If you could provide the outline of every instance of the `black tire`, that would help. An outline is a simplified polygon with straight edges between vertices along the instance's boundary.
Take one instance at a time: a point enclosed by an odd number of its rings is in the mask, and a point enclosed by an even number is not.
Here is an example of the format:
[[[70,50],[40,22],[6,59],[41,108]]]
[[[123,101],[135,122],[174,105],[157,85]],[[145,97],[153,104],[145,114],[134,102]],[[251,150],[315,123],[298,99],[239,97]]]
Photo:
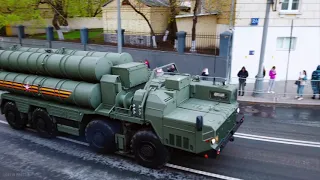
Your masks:
[[[169,160],[169,153],[167,149],[161,142],[158,138],[152,131],[145,130],[143,131],[138,131],[133,137],[131,141],[131,147],[136,160],[141,165],[145,167],[156,169],[163,167]]]
[[[85,136],[87,141],[90,145],[90,146],[95,152],[100,153],[114,153],[117,149],[115,139],[115,134],[120,132],[120,124],[116,123],[117,122],[112,122],[100,120],[92,120],[86,127],[85,132]]]
[[[15,104],[16,103],[11,102],[7,102],[4,107],[4,112],[6,119],[8,123],[12,128],[17,130],[21,130],[25,129],[27,122],[25,118],[22,118],[22,117],[18,109]]]
[[[52,118],[50,116],[44,109],[38,108],[34,110],[32,114],[32,122],[34,127],[37,131],[41,137],[48,138],[52,138],[56,137],[57,133],[57,128],[56,123],[54,123]]]

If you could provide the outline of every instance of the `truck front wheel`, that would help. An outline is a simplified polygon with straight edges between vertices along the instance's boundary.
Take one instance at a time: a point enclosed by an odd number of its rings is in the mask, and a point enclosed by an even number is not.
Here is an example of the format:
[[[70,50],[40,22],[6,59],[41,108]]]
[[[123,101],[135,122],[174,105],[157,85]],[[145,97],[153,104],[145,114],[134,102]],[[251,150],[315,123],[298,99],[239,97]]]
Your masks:
[[[14,103],[12,102],[7,102],[4,107],[4,112],[6,119],[8,123],[13,129],[22,130],[26,127],[26,123],[27,124],[25,119],[21,117],[21,115],[18,109]]]
[[[152,131],[145,130],[143,131],[138,131],[133,137],[131,141],[131,147],[134,154],[135,158],[140,165],[150,168],[160,168],[166,164],[168,162],[169,158],[169,153],[167,149],[161,142],[158,138]]]

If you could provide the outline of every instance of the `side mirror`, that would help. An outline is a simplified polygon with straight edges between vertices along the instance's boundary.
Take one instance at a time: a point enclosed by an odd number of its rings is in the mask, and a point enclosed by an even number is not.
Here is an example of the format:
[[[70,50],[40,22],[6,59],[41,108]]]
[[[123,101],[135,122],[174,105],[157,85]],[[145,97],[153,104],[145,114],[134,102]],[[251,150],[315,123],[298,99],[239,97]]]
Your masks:
[[[203,116],[197,116],[196,121],[196,127],[197,131],[202,131],[203,125]]]

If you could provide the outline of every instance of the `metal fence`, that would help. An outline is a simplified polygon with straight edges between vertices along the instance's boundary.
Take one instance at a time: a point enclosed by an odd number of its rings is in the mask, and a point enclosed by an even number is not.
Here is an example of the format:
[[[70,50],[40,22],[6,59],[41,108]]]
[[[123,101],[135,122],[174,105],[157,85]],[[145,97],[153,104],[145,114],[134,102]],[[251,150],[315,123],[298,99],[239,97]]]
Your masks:
[[[211,54],[215,55],[219,55],[219,51],[220,37],[219,35],[209,34],[203,33],[199,33],[198,35],[197,33],[195,37],[196,41],[196,52],[198,53]],[[189,51],[191,47],[192,43],[192,34],[187,34],[186,39],[186,51]]]
[[[136,32],[124,31],[123,42],[123,47],[128,47],[144,49],[149,49],[165,51],[176,51],[175,45],[175,41],[167,39],[166,41],[163,41],[163,37],[165,36],[165,33],[155,33],[157,48],[153,47],[152,39],[152,35],[150,33],[142,32]],[[220,35],[216,35],[207,33],[196,33],[196,53],[201,54],[208,54],[217,56],[219,55],[219,51]],[[95,44],[117,46],[117,35],[116,31],[105,31],[102,29],[89,29],[89,33],[88,44]],[[24,38],[35,39],[46,39],[46,27],[38,27],[24,26]],[[64,40],[62,41],[81,43],[80,30],[62,29],[64,33]],[[5,31],[0,36],[18,37],[19,31],[17,26],[11,26],[5,27]],[[186,39],[186,47],[185,51],[190,53],[191,43],[192,41],[191,34],[187,34]],[[55,31],[54,35],[55,41],[59,41],[57,33]]]

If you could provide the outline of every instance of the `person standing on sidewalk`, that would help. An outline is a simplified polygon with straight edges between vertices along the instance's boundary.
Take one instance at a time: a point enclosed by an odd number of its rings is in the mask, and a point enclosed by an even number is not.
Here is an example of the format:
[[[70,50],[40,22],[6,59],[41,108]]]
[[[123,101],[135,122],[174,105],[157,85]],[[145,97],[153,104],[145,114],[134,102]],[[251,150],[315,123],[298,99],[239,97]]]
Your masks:
[[[300,75],[299,78],[297,82],[297,92],[298,96],[295,97],[299,100],[302,100],[303,98],[304,87],[305,87],[307,79],[307,73],[304,69],[302,73],[300,71]]]
[[[249,75],[248,72],[245,67],[241,67],[243,68],[238,72],[237,76],[239,77],[239,97],[241,93],[241,96],[244,96],[245,89],[246,83],[246,79]]]
[[[320,65],[318,65],[317,70],[313,71],[311,81],[313,93],[313,95],[312,99],[315,99],[316,95],[319,94],[319,100],[320,98]]]
[[[268,93],[274,93],[274,90],[273,92],[275,84],[276,72],[276,68],[274,65],[271,70],[269,72],[270,79],[269,82]]]

